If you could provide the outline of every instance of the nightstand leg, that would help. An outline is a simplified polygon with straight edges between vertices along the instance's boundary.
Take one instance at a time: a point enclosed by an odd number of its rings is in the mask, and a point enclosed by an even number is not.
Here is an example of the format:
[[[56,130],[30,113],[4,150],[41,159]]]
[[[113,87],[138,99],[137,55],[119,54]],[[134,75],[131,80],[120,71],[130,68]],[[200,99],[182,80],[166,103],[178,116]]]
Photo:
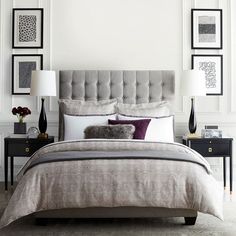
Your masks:
[[[232,193],[233,188],[232,190],[233,185],[232,187],[233,183],[232,185],[233,179],[233,159],[231,155],[230,158],[230,194],[232,194]]]
[[[8,189],[8,157],[6,153],[5,154],[4,162],[5,176],[5,191],[9,190]]]
[[[224,186],[224,190],[226,187],[226,157],[223,157],[223,178]]]
[[[10,159],[11,163],[11,168],[10,166],[11,172],[11,185],[13,185],[14,179],[14,158],[12,155]]]

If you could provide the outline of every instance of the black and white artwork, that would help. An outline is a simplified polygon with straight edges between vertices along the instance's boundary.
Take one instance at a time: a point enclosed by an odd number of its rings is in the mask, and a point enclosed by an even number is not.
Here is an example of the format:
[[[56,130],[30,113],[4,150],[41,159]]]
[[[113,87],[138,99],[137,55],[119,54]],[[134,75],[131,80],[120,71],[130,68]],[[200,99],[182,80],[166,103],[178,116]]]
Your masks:
[[[31,74],[32,70],[42,70],[43,68],[43,55],[41,54],[27,54],[19,55],[21,54],[16,54],[12,56],[12,94],[15,95],[29,95],[30,93],[31,78]]]
[[[37,36],[37,31],[36,27],[37,17],[34,15],[29,15],[27,16],[23,15],[19,15],[19,41],[22,42],[36,42]]]
[[[13,48],[42,48],[43,46],[43,9],[41,8],[32,8],[22,9],[16,8],[18,9],[13,9],[13,42]]]
[[[30,86],[31,74],[32,70],[36,70],[36,62],[34,61],[30,61],[26,62],[19,62],[19,88],[30,88]]]
[[[199,16],[198,19],[199,23],[198,26],[199,42],[216,42],[216,27],[215,20],[216,22],[215,16]]]
[[[205,72],[205,78],[206,82],[205,83],[206,85],[207,95],[223,95],[223,56],[221,55],[192,55],[192,69],[196,70],[200,70]]]
[[[222,49],[222,10],[220,9],[192,9],[191,15],[192,21],[192,49]]]

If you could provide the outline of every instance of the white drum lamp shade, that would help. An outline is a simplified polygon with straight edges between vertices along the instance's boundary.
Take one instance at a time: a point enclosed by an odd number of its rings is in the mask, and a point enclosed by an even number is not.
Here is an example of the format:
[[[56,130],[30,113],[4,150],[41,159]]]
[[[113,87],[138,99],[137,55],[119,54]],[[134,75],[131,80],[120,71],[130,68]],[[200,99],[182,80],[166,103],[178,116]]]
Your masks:
[[[56,78],[55,71],[38,70],[36,71],[32,71],[31,82],[30,96],[56,96]]]
[[[185,70],[187,71],[183,71],[182,78],[181,87],[181,91],[180,91],[183,96],[206,96],[206,87],[205,76],[205,72],[197,70]]]
[[[193,97],[197,96],[206,96],[206,87],[205,76],[205,72],[196,70],[185,70],[187,71],[183,71],[180,91],[183,96],[189,96],[193,98],[191,98],[191,110],[189,120],[189,130],[191,135],[194,135],[196,131],[197,127],[196,117],[194,109],[194,99]]]

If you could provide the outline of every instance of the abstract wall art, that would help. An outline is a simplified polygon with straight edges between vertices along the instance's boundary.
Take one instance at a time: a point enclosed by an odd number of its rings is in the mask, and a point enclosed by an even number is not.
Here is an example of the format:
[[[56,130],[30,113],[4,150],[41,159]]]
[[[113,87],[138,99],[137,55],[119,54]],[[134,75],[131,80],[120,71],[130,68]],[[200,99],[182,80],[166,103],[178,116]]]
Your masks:
[[[31,74],[32,70],[42,70],[43,68],[43,55],[41,54],[15,54],[13,55],[12,56],[12,94],[15,95],[29,95],[30,93],[31,78]]]
[[[192,46],[191,44],[192,49],[222,49],[223,42],[222,35],[222,10],[220,9],[192,9],[191,12],[191,22],[192,26],[191,31],[192,35]]]
[[[12,47],[15,48],[43,48],[43,9],[41,8],[16,8],[14,9],[13,10],[13,25],[12,30],[13,28],[12,37]]]
[[[207,55],[192,55],[192,69],[197,70],[201,70],[205,72],[206,86],[207,94],[205,95],[223,95],[223,56],[221,55],[213,55],[209,54]]]

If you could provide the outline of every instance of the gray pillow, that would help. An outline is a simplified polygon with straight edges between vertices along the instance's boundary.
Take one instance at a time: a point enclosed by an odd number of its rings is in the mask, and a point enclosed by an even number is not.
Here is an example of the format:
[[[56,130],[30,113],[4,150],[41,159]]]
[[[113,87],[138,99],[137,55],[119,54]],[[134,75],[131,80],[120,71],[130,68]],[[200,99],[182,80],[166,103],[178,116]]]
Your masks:
[[[156,117],[169,116],[170,114],[170,105],[168,102],[164,101],[160,102],[145,103],[135,104],[128,104],[118,103],[116,106],[117,113],[119,113],[128,116],[139,116]]]
[[[69,115],[105,115],[114,114],[116,110],[115,111],[115,106],[117,103],[117,99],[104,100],[98,101],[87,101],[77,100],[65,99],[61,99],[58,101],[59,105],[59,141],[65,140],[64,139],[64,121],[63,116],[64,114]]]
[[[84,131],[85,140],[86,139],[98,138],[99,139],[133,139],[133,135],[135,131],[135,126],[128,124],[130,125],[113,125],[95,126],[88,126]]]

